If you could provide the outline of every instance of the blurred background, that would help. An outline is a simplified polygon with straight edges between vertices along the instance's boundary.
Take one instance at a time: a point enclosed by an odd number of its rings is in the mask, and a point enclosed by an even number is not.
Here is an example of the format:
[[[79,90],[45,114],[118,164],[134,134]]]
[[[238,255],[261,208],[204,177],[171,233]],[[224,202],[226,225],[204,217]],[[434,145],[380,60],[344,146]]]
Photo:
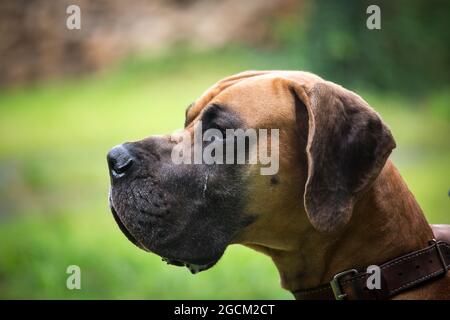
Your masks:
[[[450,1],[396,1],[192,0],[60,0],[0,0],[0,298],[52,298],[75,299],[130,298],[291,299],[291,295],[281,289],[277,272],[269,258],[240,246],[230,246],[219,264],[211,270],[192,276],[187,269],[164,265],[160,258],[136,249],[120,232],[109,211],[107,199],[109,184],[105,156],[111,147],[124,141],[136,140],[152,134],[169,133],[183,126],[185,108],[208,87],[221,78],[247,69],[282,69],[309,70],[359,93],[379,112],[391,128],[399,146],[391,155],[431,223],[450,223],[450,134],[449,23]],[[366,7],[376,3],[381,9],[381,30],[368,30]],[[73,3],[81,8],[81,30],[66,29],[67,9]],[[81,290],[68,290],[66,269],[70,264],[81,267]]]

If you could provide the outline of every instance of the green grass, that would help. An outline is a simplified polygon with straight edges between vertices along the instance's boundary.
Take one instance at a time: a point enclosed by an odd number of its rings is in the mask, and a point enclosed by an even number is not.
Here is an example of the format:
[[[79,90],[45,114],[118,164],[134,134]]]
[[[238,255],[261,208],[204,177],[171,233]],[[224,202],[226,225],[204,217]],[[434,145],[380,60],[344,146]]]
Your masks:
[[[153,134],[173,131],[183,126],[185,108],[209,86],[220,78],[245,69],[302,68],[302,63],[293,57],[248,51],[230,51],[176,54],[150,59],[137,58],[131,59],[115,70],[84,79],[74,79],[0,92],[0,298],[190,298],[232,298],[291,298],[290,294],[281,289],[277,271],[269,258],[240,246],[231,246],[216,267],[194,276],[185,269],[166,265],[156,256],[141,251],[130,244],[115,225],[107,205],[107,194],[109,186],[105,156],[110,147],[126,140],[131,141]],[[393,158],[432,223],[450,223],[448,191],[450,187],[449,180],[450,147],[448,141],[450,131],[448,107],[449,97],[447,93],[437,93],[421,101],[413,101],[405,97],[375,94],[358,90],[382,115],[392,129],[398,143]],[[82,290],[66,290],[66,267],[73,264],[80,266],[82,273]]]

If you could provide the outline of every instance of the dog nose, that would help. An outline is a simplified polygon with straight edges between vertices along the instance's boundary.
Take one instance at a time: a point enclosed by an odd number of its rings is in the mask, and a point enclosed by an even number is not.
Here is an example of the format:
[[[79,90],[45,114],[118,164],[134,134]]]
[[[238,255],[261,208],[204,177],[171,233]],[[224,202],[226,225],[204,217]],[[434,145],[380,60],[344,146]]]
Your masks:
[[[107,156],[107,160],[110,172],[112,178],[119,178],[125,175],[133,165],[134,160],[132,156],[125,146],[119,145],[110,150]]]

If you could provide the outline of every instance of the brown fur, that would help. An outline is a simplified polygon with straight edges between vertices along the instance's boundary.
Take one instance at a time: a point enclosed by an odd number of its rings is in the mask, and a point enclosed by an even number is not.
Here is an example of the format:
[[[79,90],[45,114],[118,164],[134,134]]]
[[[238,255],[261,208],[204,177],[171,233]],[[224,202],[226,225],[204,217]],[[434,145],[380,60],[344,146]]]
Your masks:
[[[326,191],[305,190],[315,170],[316,177],[326,169],[326,164],[336,159],[326,157],[326,163],[319,164],[321,159],[315,158],[312,138],[318,139],[339,122],[339,108],[332,109],[338,96],[343,109],[357,106],[363,120],[379,121],[379,117],[359,96],[317,76],[306,72],[262,71],[249,71],[224,79],[209,89],[190,109],[187,115],[188,129],[198,119],[204,107],[212,103],[221,103],[238,113],[249,128],[280,128],[280,169],[276,179],[278,183],[271,182],[271,176],[261,176],[256,165],[248,173],[250,194],[245,212],[258,215],[257,221],[246,228],[234,239],[234,243],[240,243],[266,254],[272,258],[280,274],[282,287],[291,291],[320,285],[329,282],[333,275],[343,270],[377,264],[426,246],[433,234],[419,206],[391,161],[386,159],[395,144],[391,138],[389,130],[382,123],[376,136],[380,155],[362,174],[356,185],[345,196],[335,199],[329,188],[340,183],[339,177],[327,177],[336,180],[324,181],[325,185],[316,185]],[[446,277],[396,296],[401,299],[450,299],[450,273]],[[330,218],[330,210],[340,211]],[[323,112],[322,118],[313,112]],[[311,137],[312,128],[316,132],[315,137]],[[326,124],[327,119],[332,119],[332,124]],[[308,109],[299,113],[299,107]],[[296,105],[296,98],[300,102],[303,106]],[[314,123],[312,117],[321,122]],[[326,175],[334,173],[330,169]]]

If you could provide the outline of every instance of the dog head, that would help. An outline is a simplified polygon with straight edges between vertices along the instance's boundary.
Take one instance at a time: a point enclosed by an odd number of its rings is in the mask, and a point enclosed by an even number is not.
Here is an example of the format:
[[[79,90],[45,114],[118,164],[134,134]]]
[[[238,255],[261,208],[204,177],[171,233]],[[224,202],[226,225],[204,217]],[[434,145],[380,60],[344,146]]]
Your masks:
[[[337,85],[305,72],[262,71],[258,72],[245,72],[222,80],[209,89],[186,110],[185,129],[172,135],[151,137],[115,147],[107,154],[111,180],[110,205],[115,219],[126,236],[139,247],[160,255],[170,263],[187,266],[193,273],[206,269],[218,261],[229,243],[241,243],[275,247],[287,246],[282,235],[294,226],[312,227],[319,232],[338,232],[350,221],[354,203],[378,175],[395,144],[390,132],[378,115],[357,95]],[[244,163],[238,163],[236,148],[232,157],[235,161],[219,163],[174,163],[173,150],[181,145],[185,153],[195,158],[195,132],[205,133],[208,129],[220,133],[230,129],[259,129],[278,130],[279,135],[269,137],[266,144],[279,146],[275,152],[279,162],[276,173],[268,175],[261,174],[262,163],[251,163],[250,159],[258,158],[258,146],[262,138],[257,136],[256,147],[247,142],[244,149]],[[230,140],[215,137],[200,140],[200,148],[207,148]]]

